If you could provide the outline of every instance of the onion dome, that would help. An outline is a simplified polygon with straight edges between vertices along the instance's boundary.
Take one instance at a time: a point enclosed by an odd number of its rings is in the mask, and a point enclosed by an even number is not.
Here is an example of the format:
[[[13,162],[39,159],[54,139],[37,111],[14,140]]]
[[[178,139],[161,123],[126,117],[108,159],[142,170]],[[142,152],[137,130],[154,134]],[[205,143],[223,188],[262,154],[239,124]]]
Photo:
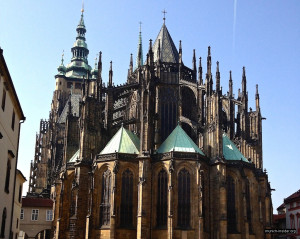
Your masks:
[[[62,54],[61,64],[58,66],[57,71],[58,69],[58,74],[56,75],[65,75],[66,73],[66,67],[64,65],[64,58],[63,60],[64,54]]]

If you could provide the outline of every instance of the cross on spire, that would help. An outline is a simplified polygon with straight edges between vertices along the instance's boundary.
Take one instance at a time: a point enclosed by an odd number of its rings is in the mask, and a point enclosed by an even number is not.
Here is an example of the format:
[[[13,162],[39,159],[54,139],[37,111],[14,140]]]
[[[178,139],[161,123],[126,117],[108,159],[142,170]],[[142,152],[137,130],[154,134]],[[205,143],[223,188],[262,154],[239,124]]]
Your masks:
[[[166,13],[165,9],[161,12],[164,14],[164,19],[163,17],[164,24],[166,19],[165,16],[167,12]]]
[[[61,62],[63,65],[64,59],[64,50],[63,50]]]

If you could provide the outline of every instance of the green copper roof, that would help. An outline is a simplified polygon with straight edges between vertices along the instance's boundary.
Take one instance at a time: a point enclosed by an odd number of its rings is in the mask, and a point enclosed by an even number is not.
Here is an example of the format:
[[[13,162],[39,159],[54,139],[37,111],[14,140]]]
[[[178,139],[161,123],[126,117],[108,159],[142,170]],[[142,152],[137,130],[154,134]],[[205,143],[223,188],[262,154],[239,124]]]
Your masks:
[[[160,60],[163,62],[178,63],[179,61],[179,54],[170,35],[166,26],[165,23],[164,23],[153,45],[154,61],[157,61],[158,57],[158,43],[160,39]]]
[[[76,162],[76,161],[79,157],[79,148],[78,151],[70,158],[68,162],[73,163],[71,162]]]
[[[162,144],[157,151],[157,153],[162,153],[174,151],[177,152],[191,152],[198,153],[202,155],[204,155],[204,154],[193,141],[180,126],[181,125],[177,125],[177,126],[168,137]]]
[[[243,155],[235,145],[224,132],[223,135],[223,154],[225,159],[228,160],[241,160],[247,162],[249,162]]]
[[[130,131],[126,129],[122,126],[112,138],[102,151],[101,150],[100,154],[104,154],[117,153],[115,152],[121,153],[134,154],[138,154],[139,152],[140,143],[139,138]]]

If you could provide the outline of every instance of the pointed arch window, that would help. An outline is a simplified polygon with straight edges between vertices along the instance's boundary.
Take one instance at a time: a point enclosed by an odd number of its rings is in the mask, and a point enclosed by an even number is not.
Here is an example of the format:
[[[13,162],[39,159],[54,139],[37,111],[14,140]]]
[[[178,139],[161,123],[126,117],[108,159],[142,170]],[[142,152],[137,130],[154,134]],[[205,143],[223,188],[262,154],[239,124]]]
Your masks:
[[[72,181],[71,197],[70,213],[70,217],[71,216],[75,215],[76,211],[77,191],[77,184],[75,180],[75,178],[73,182]]]
[[[109,226],[110,224],[110,210],[111,204],[110,206],[111,188],[111,173],[109,169],[108,169],[103,173],[102,178],[102,190],[101,195],[100,214],[100,226]]]
[[[157,196],[157,226],[160,227],[166,227],[167,225],[167,208],[168,202],[167,204],[168,180],[168,176],[167,172],[163,169],[159,172],[158,176],[158,180],[157,187],[158,185]]]
[[[7,215],[6,206],[3,210],[2,214],[2,218],[1,229],[0,237],[3,238],[5,237],[5,231],[6,221]]]
[[[252,232],[252,221],[251,210],[250,193],[250,184],[248,179],[246,179],[246,188],[245,192],[246,200],[247,218],[249,226],[249,232],[253,233]]]
[[[184,168],[179,172],[178,179],[178,226],[182,228],[188,228],[190,225],[190,173]]]
[[[120,225],[122,227],[128,227],[133,226],[133,173],[128,169],[122,173],[122,182],[121,201],[121,206]]]
[[[236,207],[235,198],[235,185],[234,180],[231,176],[227,176],[227,223],[228,233],[232,233],[237,231],[236,222],[236,210],[235,205]]]

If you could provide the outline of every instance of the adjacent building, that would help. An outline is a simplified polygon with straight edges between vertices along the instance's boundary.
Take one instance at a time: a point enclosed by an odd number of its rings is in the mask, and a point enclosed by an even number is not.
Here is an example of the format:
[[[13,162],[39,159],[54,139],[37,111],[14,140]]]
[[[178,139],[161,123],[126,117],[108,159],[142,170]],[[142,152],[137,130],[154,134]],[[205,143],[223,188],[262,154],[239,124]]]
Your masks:
[[[0,47],[0,196],[0,238],[15,238],[16,234],[12,227],[13,226],[14,206],[15,197],[17,197],[15,188],[17,177],[17,171],[18,151],[20,131],[20,125],[24,122],[25,118],[16,92],[7,66],[3,55],[3,51]]]
[[[14,208],[14,214],[12,228],[12,232],[14,236],[15,234],[15,239],[17,239],[17,235],[19,234],[20,228],[20,220],[22,201],[23,184],[26,180],[26,179],[20,170],[17,169],[16,178],[15,189]]]
[[[191,55],[192,63],[191,68],[183,63],[183,51],[181,41],[177,50],[164,20],[154,43],[150,39],[145,62],[143,58],[142,36],[140,31],[137,58],[135,68],[131,54],[127,78],[122,85],[114,85],[113,80],[113,67],[111,61],[108,82],[105,84],[102,78],[102,56],[100,51],[98,63],[93,70],[88,63],[89,52],[85,37],[86,31],[83,11],[77,29],[77,36],[73,46],[71,63],[65,66],[63,58],[55,78],[55,86],[49,119],[41,121],[39,133],[36,138],[36,152],[31,167],[29,191],[44,196],[50,196],[54,201],[54,215],[52,227],[52,238],[120,238],[157,239],[162,238],[175,239],[199,238],[204,239],[246,238],[253,239],[270,238],[271,234],[265,235],[263,230],[272,228],[272,209],[271,190],[267,172],[263,168],[262,141],[262,119],[258,86],[255,95],[255,109],[249,109],[246,73],[245,66],[242,70],[241,89],[235,97],[234,93],[231,72],[228,77],[229,92],[223,92],[221,85],[221,75],[218,61],[214,74],[210,46],[208,50],[205,74],[201,56],[197,67],[196,51]]]
[[[288,197],[284,199],[284,203],[286,208],[286,228],[291,229],[296,229],[296,233],[295,235],[291,235],[287,238],[292,239],[300,239],[300,190],[299,190]]]
[[[50,239],[50,231],[52,223],[53,215],[53,202],[51,199],[35,197],[30,197],[26,196],[28,197],[22,198],[22,204],[20,225],[20,229],[22,237],[20,238],[29,238]]]

